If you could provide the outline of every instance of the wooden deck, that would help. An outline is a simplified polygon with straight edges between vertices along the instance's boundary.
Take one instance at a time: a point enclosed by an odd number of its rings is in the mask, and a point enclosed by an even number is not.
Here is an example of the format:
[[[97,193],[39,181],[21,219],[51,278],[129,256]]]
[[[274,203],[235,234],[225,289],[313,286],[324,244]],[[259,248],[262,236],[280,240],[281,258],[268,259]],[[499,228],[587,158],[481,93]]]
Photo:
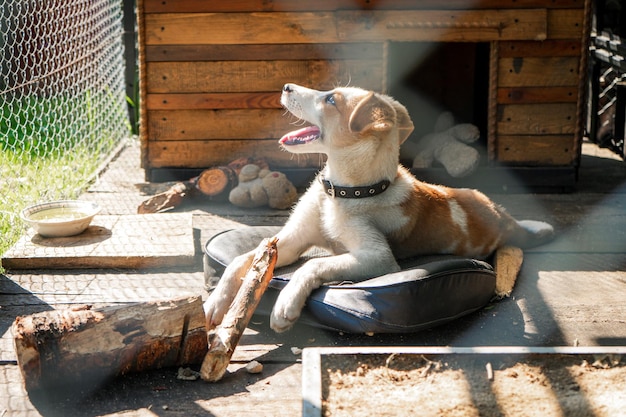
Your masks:
[[[212,234],[244,225],[283,224],[288,212],[268,210],[246,211],[222,204],[208,204],[183,210],[191,214],[197,255],[191,265],[154,269],[64,269],[9,270],[0,280],[0,416],[87,416],[110,415],[137,416],[293,416],[301,414],[301,357],[292,352],[291,347],[324,346],[570,346],[626,345],[626,165],[610,154],[585,143],[577,193],[570,194],[490,194],[516,217],[549,220],[558,228],[558,239],[549,245],[527,252],[522,272],[511,298],[495,303],[476,313],[439,328],[415,334],[362,336],[332,333],[299,326],[284,334],[275,334],[262,322],[253,322],[241,341],[227,375],[222,381],[213,384],[176,380],[176,369],[159,370],[115,379],[95,393],[75,392],[68,396],[52,398],[32,398],[24,391],[13,347],[10,327],[16,316],[81,304],[100,306],[200,294],[205,296],[200,247]],[[81,198],[102,204],[104,215],[134,214],[137,206],[145,198],[135,185],[144,181],[143,171],[139,167],[139,145],[130,144]],[[241,368],[253,358],[265,364],[263,372],[257,375],[249,375]]]

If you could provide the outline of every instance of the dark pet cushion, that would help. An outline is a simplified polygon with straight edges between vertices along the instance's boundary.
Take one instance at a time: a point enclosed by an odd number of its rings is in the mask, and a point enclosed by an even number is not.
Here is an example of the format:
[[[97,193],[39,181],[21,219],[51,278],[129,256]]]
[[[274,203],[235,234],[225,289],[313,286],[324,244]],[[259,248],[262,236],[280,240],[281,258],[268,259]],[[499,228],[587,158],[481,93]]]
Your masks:
[[[486,305],[494,295],[495,283],[495,273],[487,262],[451,256],[410,258],[399,263],[403,271],[388,274],[356,283],[343,283],[323,286],[312,293],[308,300],[299,322],[322,328],[353,333],[394,333],[415,332],[442,324],[476,311]],[[225,268],[235,257],[256,248],[263,238],[274,236],[281,227],[246,227],[221,233],[209,240],[205,246],[204,264],[205,280],[209,289],[214,287]],[[286,284],[294,270],[309,258],[317,256],[329,256],[324,250],[315,249],[306,253],[297,264],[275,269],[273,278],[255,313],[268,316],[279,292]]]

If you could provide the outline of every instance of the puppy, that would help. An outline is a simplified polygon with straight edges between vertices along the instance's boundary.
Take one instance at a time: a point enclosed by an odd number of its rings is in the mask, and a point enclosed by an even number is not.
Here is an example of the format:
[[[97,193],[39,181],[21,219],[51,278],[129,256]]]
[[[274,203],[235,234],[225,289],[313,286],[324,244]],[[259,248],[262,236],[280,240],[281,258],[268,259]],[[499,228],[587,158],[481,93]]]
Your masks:
[[[315,289],[332,281],[358,281],[400,270],[396,259],[427,254],[452,254],[466,257],[485,258],[504,245],[527,247],[541,244],[553,238],[553,228],[547,223],[532,221],[517,221],[479,191],[467,189],[454,189],[418,181],[404,168],[399,165],[399,148],[413,130],[413,124],[405,107],[390,97],[357,88],[339,88],[329,91],[318,91],[293,84],[285,84],[280,101],[287,110],[310,125],[285,135],[280,140],[281,147],[292,153],[323,153],[327,155],[326,165],[298,202],[284,227],[278,234],[278,266],[292,264],[311,246],[326,248],[333,256],[311,259],[300,267],[278,297],[270,317],[270,325],[277,333],[289,329],[298,318],[309,294]],[[254,251],[238,257],[227,267],[219,283],[205,303],[207,330],[211,329],[220,323],[240,286],[241,280],[253,257]]]

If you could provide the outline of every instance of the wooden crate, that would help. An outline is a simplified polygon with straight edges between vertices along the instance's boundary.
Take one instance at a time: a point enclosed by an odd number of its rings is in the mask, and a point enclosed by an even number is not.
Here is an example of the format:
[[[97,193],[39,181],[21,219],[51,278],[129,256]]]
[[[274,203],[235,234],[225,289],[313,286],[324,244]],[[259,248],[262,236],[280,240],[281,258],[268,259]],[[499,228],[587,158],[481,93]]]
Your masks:
[[[403,62],[390,62],[389,46],[392,42],[481,44],[487,47],[488,62],[479,67],[487,89],[474,95],[483,96],[485,168],[503,164],[516,167],[566,171],[573,175],[560,177],[574,178],[581,148],[584,80],[590,0],[453,0],[444,2],[433,0],[320,0],[316,1],[286,0],[239,0],[226,2],[185,0],[138,0],[140,51],[141,137],[143,166],[150,180],[187,175],[196,170],[222,164],[243,156],[265,157],[274,168],[288,170],[293,168],[318,169],[322,160],[318,155],[294,157],[278,148],[277,139],[293,128],[294,118],[286,115],[279,102],[281,87],[289,81],[319,89],[329,89],[346,83],[387,93],[395,66]],[[415,122],[420,123],[419,115],[412,114]]]

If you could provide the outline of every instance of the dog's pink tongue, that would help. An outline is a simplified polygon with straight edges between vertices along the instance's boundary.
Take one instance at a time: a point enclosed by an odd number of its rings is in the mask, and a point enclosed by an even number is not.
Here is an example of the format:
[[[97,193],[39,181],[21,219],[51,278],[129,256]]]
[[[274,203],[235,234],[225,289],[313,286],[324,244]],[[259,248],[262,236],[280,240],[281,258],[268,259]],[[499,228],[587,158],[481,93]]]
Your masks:
[[[282,145],[297,145],[306,143],[319,138],[320,134],[320,129],[316,126],[309,126],[307,127],[290,132],[284,135],[279,141]]]

